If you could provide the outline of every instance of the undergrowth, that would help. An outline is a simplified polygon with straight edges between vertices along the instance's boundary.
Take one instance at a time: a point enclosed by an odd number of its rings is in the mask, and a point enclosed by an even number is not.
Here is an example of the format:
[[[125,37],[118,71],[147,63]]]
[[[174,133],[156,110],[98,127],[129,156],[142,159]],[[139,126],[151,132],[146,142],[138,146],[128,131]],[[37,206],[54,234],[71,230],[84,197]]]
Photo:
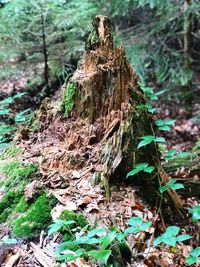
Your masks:
[[[48,226],[51,220],[51,210],[56,203],[56,201],[54,197],[46,195],[48,194],[46,193],[41,194],[36,200],[29,204],[25,199],[23,196],[20,202],[16,207],[15,212],[15,216],[17,216],[17,219],[11,223],[11,224],[13,228],[13,232],[15,236],[26,237],[30,237],[37,236],[40,232],[43,229]]]

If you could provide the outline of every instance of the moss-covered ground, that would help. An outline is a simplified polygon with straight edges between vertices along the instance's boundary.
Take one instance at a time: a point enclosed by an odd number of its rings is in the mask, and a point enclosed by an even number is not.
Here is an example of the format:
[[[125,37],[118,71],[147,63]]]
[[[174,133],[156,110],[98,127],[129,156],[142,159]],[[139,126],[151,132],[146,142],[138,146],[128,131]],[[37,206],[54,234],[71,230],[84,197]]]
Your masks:
[[[18,237],[30,237],[37,236],[41,230],[48,226],[51,221],[51,216],[50,212],[53,207],[56,203],[55,197],[48,196],[46,192],[40,190],[36,194],[33,199],[29,200],[25,199],[24,190],[25,186],[33,180],[38,178],[38,168],[36,165],[29,163],[23,163],[15,159],[20,150],[12,148],[7,151],[4,156],[8,155],[10,160],[5,163],[3,162],[0,167],[0,171],[5,177],[0,184],[1,199],[0,200],[0,223],[7,222],[11,226],[13,230],[13,234]]]

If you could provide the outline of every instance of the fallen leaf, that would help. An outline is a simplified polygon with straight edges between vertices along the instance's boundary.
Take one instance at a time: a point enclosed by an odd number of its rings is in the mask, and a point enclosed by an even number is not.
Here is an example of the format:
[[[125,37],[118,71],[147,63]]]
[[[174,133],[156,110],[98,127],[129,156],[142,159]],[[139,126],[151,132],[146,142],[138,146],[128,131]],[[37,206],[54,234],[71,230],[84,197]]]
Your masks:
[[[77,179],[79,179],[81,176],[80,172],[79,172],[75,170],[73,171],[72,172],[72,176]]]
[[[92,202],[92,198],[88,196],[85,196],[85,197],[78,201],[77,204],[78,208],[80,206],[86,206]]]

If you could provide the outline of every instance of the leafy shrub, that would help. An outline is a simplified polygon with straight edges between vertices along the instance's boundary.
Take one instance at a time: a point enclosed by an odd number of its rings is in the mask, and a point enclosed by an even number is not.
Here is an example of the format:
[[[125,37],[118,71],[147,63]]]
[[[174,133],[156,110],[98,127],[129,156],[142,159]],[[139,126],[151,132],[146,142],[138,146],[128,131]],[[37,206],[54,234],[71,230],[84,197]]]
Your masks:
[[[80,230],[76,227],[70,231],[74,234],[74,238],[68,241],[62,243],[57,250],[56,253],[60,261],[70,261],[76,259],[80,257],[86,258],[90,257],[95,260],[103,264],[107,264],[110,259],[111,259],[112,253],[116,248],[119,248],[119,244],[123,244],[123,250],[125,247],[124,239],[130,234],[137,233],[141,231],[145,231],[147,228],[151,226],[152,222],[143,222],[142,218],[138,217],[134,217],[127,221],[130,226],[123,232],[118,231],[114,227],[109,230],[104,228],[96,228],[89,231],[86,227]],[[55,222],[50,226],[49,233],[50,234],[58,231],[64,227],[74,225],[74,220],[68,221],[60,220]],[[76,250],[72,250],[73,247]],[[68,250],[67,254],[65,251]],[[128,249],[128,247],[125,248]]]

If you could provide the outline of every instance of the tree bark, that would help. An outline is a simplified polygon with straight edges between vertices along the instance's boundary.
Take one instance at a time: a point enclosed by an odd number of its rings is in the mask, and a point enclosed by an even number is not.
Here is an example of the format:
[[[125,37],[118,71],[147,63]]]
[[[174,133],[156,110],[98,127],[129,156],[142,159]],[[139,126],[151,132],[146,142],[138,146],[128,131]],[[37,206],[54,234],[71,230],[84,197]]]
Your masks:
[[[184,91],[184,96],[186,108],[186,110],[188,117],[191,117],[192,113],[192,103],[193,99],[192,84],[192,77],[191,73],[192,69],[192,61],[191,63],[192,57],[192,40],[193,20],[193,15],[191,11],[188,10],[190,9],[192,2],[192,0],[185,0],[184,7],[185,12],[184,25],[184,70],[187,76],[188,76],[187,81],[187,85],[186,83],[183,87]]]
[[[107,17],[101,16],[96,16],[93,21],[93,29],[86,44],[86,51],[82,62],[77,70],[71,78],[71,83],[75,84],[74,103],[73,108],[70,113],[71,118],[75,119],[80,118],[87,120],[89,124],[99,125],[99,135],[98,140],[103,139],[105,144],[100,154],[100,162],[103,167],[100,175],[108,196],[110,195],[110,187],[113,183],[118,184],[125,180],[127,173],[132,170],[134,165],[145,162],[156,167],[152,173],[141,172],[137,175],[130,178],[128,183],[139,185],[142,193],[146,200],[155,205],[161,201],[162,197],[159,192],[159,186],[168,182],[169,178],[161,167],[159,154],[157,144],[153,142],[139,149],[137,147],[141,137],[147,135],[151,135],[155,136],[153,119],[145,107],[146,101],[142,91],[139,86],[138,80],[135,72],[128,62],[125,53],[124,47],[115,48],[113,44],[110,21]],[[164,194],[163,201],[163,216],[169,221],[182,221],[185,216],[181,200],[175,191],[170,190]]]
[[[48,92],[49,90],[49,75],[48,71],[49,73],[48,64],[48,54],[46,42],[45,27],[45,20],[42,7],[41,8],[41,14],[42,30],[42,39],[43,47],[44,63],[44,76],[45,82],[47,89]]]

